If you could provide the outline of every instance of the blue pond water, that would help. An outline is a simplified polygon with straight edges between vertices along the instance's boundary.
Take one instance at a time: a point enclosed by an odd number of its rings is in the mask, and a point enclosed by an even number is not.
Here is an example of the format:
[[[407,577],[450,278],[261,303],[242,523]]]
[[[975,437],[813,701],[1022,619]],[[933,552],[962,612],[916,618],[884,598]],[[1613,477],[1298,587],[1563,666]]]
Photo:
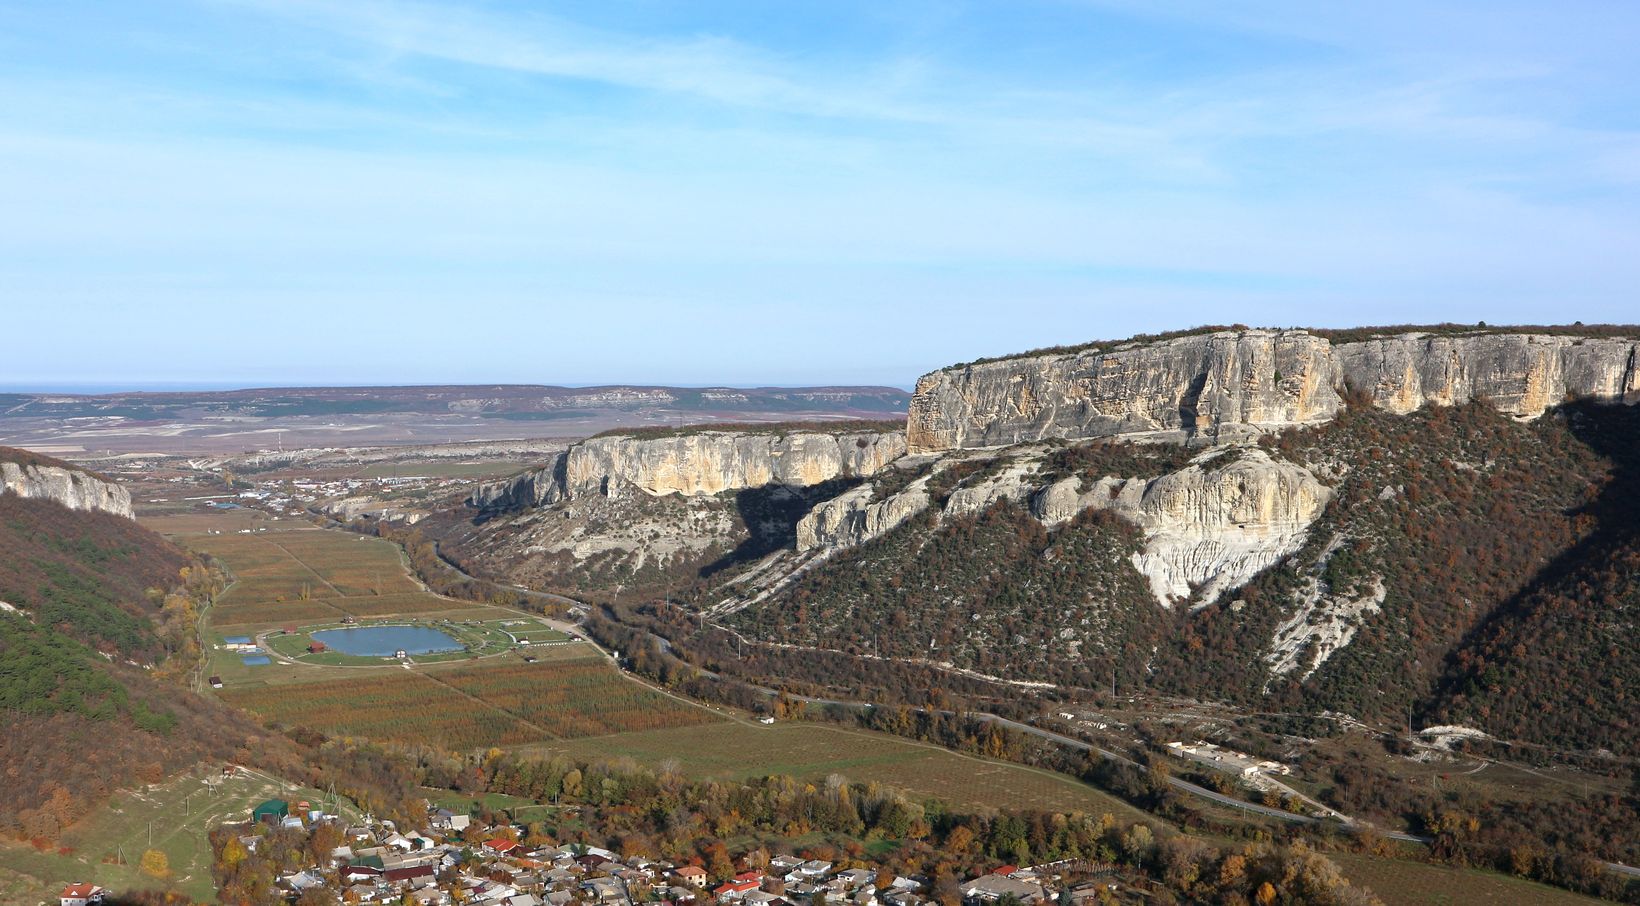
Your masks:
[[[384,626],[380,627],[359,627],[319,631],[312,634],[313,639],[324,644],[331,649],[348,655],[390,657],[400,650],[412,655],[462,650],[463,645],[447,634],[438,630],[417,626]]]
[[[267,665],[271,663],[269,656],[256,655],[251,656],[246,656],[242,657],[243,664],[247,666],[256,666]]]

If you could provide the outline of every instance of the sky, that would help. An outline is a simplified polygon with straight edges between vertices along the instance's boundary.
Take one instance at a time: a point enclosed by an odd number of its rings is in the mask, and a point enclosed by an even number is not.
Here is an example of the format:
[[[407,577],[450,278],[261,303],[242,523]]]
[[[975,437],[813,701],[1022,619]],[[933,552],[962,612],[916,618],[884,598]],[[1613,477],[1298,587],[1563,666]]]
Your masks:
[[[1215,323],[1334,326],[1433,322],[1547,323],[1640,321],[1640,6],[1630,2],[1184,2],[1180,0],[502,2],[214,0],[130,3],[0,0],[0,384],[13,386],[472,383],[911,384],[921,372],[984,355]]]

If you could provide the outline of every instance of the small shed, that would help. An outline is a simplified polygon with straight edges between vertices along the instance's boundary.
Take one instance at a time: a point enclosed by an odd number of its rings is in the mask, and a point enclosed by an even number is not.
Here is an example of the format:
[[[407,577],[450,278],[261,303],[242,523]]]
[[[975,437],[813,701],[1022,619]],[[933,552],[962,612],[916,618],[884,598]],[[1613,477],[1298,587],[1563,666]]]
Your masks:
[[[270,799],[260,804],[253,809],[251,815],[253,821],[260,822],[280,822],[289,815],[289,804],[283,799]]]

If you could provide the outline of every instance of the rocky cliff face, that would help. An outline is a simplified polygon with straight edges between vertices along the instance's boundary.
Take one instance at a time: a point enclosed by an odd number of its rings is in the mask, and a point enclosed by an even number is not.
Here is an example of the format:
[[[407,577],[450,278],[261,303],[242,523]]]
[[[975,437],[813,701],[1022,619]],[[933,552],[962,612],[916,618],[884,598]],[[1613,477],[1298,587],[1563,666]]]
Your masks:
[[[817,505],[798,522],[796,532],[796,550],[801,553],[826,548],[840,549],[855,546],[878,537],[928,508],[932,502],[926,488],[930,476],[925,476],[913,482],[903,490],[880,500],[874,500],[875,488],[870,482]]]
[[[774,484],[805,488],[841,477],[870,476],[905,453],[905,440],[902,432],[880,432],[857,434],[794,433],[781,435],[710,431],[678,436],[647,439],[619,436],[595,438],[573,447],[566,456],[565,487],[570,495],[605,489],[611,480],[622,481],[650,495],[682,494],[699,496]]]
[[[1512,416],[1533,417],[1572,396],[1617,402],[1640,399],[1640,346],[1635,340],[1507,333],[1442,334],[1410,333],[1336,345],[1304,330],[1237,330],[1187,336],[1150,343],[1020,357],[936,371],[919,379],[908,418],[908,447],[913,452],[995,446],[1045,439],[1145,435],[1161,439],[1234,439],[1292,425],[1326,421],[1342,408],[1347,386],[1368,393],[1374,405],[1403,414],[1428,403],[1449,406],[1484,397]]]
[[[1636,366],[1638,344],[1633,340],[1521,334],[1438,336],[1410,334],[1334,346],[1336,381],[1369,392],[1376,406],[1403,415],[1427,404],[1458,405],[1482,397],[1504,413],[1519,417],[1536,417],[1550,407],[1576,397],[1607,401],[1630,401],[1640,398],[1640,372]]]
[[[985,473],[953,487],[939,514],[940,519],[976,515],[1001,500],[1028,501],[1032,515],[1052,529],[1063,525],[1086,509],[1110,510],[1142,528],[1146,543],[1132,559],[1160,604],[1168,607],[1189,599],[1202,606],[1303,546],[1309,528],[1330,500],[1331,490],[1304,467],[1275,458],[1257,446],[1220,447],[1199,455],[1186,467],[1152,479],[1109,476],[1090,481],[1078,476],[1052,480],[1041,475],[1050,449],[1040,445],[1005,450]],[[952,464],[949,456],[903,490],[878,501],[870,483],[816,505],[798,524],[797,550],[842,549],[877,538],[934,504],[926,485]]]
[[[129,492],[121,486],[99,479],[79,470],[57,466],[0,462],[0,492],[9,492],[25,498],[49,499],[71,509],[100,511],[130,519],[135,519]]]
[[[1261,449],[1254,447],[1204,453],[1184,469],[1152,480],[1104,478],[1083,489],[1079,478],[1063,479],[1047,487],[1032,500],[1033,511],[1048,525],[1062,524],[1088,507],[1113,511],[1140,526],[1146,533],[1145,548],[1133,557],[1134,566],[1147,578],[1158,601],[1165,606],[1190,598],[1194,591],[1199,606],[1213,602],[1223,590],[1234,588],[1283,557],[1298,550],[1329,499],[1331,491],[1304,467],[1274,459]]]
[[[802,432],[767,434],[726,431],[705,431],[654,438],[617,435],[593,438],[575,445],[547,466],[503,481],[482,484],[469,499],[469,505],[484,510],[503,510],[544,505],[588,494],[621,494],[630,489],[652,496],[678,495],[695,496],[769,486],[810,487],[838,478],[872,476],[905,453],[905,435],[898,431],[838,433]]]

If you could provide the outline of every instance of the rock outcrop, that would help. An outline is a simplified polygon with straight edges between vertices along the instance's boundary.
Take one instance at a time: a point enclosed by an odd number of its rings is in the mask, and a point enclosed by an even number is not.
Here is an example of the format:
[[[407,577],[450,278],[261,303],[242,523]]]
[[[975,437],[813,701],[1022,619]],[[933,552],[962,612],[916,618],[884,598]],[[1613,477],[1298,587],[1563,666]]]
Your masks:
[[[97,478],[83,471],[59,466],[0,462],[0,493],[13,493],[25,498],[52,500],[70,509],[99,511],[130,519],[135,519],[130,494],[126,489],[114,483]]]
[[[546,467],[526,471],[506,479],[487,482],[478,485],[467,500],[468,505],[485,512],[502,512],[548,505],[563,497],[563,470],[566,453],[558,453]]]
[[[1213,602],[1225,590],[1236,587],[1303,545],[1309,528],[1330,500],[1331,491],[1303,466],[1273,459],[1262,448],[1237,448],[1204,453],[1183,469],[1155,479],[1102,478],[1084,490],[1081,478],[1065,478],[1043,489],[1032,501],[1033,512],[1048,526],[1060,525],[1087,508],[1110,510],[1128,519],[1145,531],[1145,547],[1133,557],[1134,566],[1146,577],[1157,600],[1166,607],[1195,595],[1198,606]]]
[[[906,440],[912,452],[1000,446],[1050,438],[1074,439],[1134,435],[1170,440],[1232,440],[1293,425],[1328,421],[1342,408],[1347,387],[1367,393],[1375,406],[1404,413],[1426,404],[1453,405],[1484,397],[1509,415],[1532,417],[1572,396],[1615,402],[1640,400],[1640,344],[1629,338],[1596,338],[1524,333],[1409,333],[1338,344],[1305,330],[1231,330],[1066,352],[1022,356],[935,371],[919,379],[910,407]]]
[[[695,433],[657,438],[639,438],[619,435],[595,438],[575,446],[566,454],[565,487],[570,496],[606,488],[611,480],[620,480],[650,495],[680,494],[696,495],[775,485],[807,487],[842,477],[870,477],[906,452],[903,432],[762,434],[725,431],[703,431]]]
[[[859,545],[884,534],[929,507],[932,502],[926,488],[930,476],[922,476],[904,489],[881,500],[874,500],[875,486],[867,483],[819,504],[799,520],[796,531],[796,550],[806,552],[826,548],[842,549]]]
[[[658,437],[615,435],[596,437],[574,445],[545,468],[479,486],[469,498],[469,505],[482,510],[504,510],[545,505],[591,493],[611,495],[631,489],[653,496],[678,495],[695,496],[769,486],[810,487],[835,479],[872,476],[905,453],[905,435],[899,431],[826,433],[806,431],[780,434],[722,430],[703,431]]]
[[[1636,369],[1637,343],[1627,339],[1581,338],[1553,335],[1507,334],[1444,336],[1409,334],[1335,346],[1334,353],[1340,381],[1371,395],[1374,405],[1402,415],[1428,404],[1451,406],[1482,397],[1507,415],[1531,418],[1573,397],[1607,401],[1628,401],[1640,397],[1640,370]]]

